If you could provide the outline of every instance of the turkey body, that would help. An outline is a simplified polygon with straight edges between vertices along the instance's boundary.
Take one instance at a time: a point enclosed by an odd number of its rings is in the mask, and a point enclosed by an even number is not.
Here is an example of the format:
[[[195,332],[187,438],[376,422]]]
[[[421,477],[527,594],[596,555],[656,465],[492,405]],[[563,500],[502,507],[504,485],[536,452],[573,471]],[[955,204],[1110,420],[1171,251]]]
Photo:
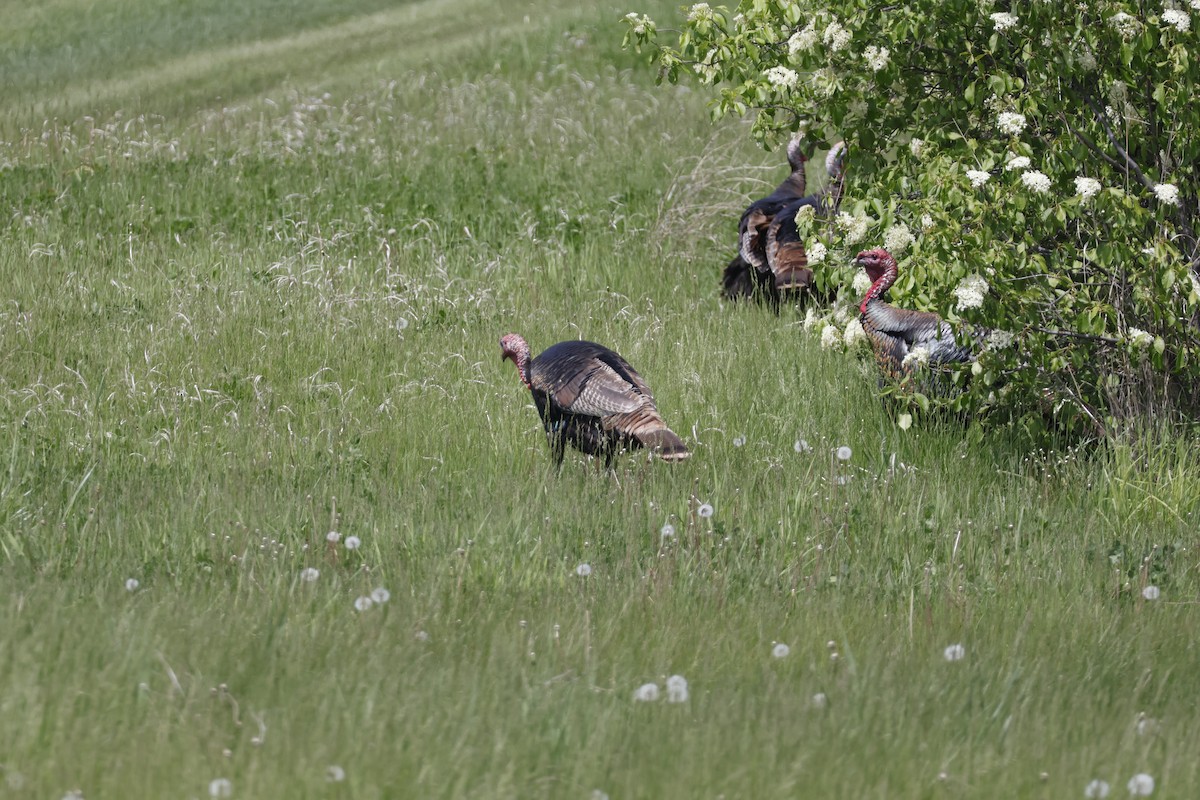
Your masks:
[[[516,333],[501,338],[502,358],[512,358],[523,381],[530,390],[544,426],[555,462],[561,465],[567,444],[588,455],[604,458],[609,469],[620,451],[648,447],[654,449],[664,461],[680,461],[691,455],[680,438],[668,428],[659,413],[651,390],[639,373],[617,353],[606,347],[589,341],[563,341],[549,348],[530,360],[528,346]]]

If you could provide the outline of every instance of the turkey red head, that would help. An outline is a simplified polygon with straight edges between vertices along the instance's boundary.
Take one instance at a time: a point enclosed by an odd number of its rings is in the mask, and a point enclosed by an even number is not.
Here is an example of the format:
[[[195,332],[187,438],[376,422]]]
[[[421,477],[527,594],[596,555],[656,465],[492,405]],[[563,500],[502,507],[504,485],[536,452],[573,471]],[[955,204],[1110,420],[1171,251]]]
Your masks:
[[[528,370],[530,358],[530,349],[523,337],[514,333],[504,334],[500,339],[501,360],[511,359],[516,366],[523,382],[528,386],[529,382]]]
[[[879,248],[860,252],[853,262],[864,269],[872,283],[865,295],[860,305],[860,312],[865,313],[868,305],[879,297],[893,284],[897,277],[897,265],[895,259],[887,250]]]

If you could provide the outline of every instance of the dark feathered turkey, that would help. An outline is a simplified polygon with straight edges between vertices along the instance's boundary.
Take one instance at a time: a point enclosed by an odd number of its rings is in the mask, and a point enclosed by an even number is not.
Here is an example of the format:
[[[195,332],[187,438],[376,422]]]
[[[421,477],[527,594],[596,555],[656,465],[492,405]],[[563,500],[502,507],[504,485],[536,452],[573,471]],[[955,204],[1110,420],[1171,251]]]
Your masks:
[[[935,313],[898,308],[885,303],[881,299],[898,277],[897,261],[884,248],[860,252],[854,262],[864,268],[872,282],[860,305],[860,320],[876,358],[887,377],[898,380],[911,373],[915,365],[913,360],[907,357],[918,348],[923,348],[927,354],[921,361],[932,365],[973,361],[975,357],[971,349],[956,342],[952,326]]]
[[[829,181],[820,193],[805,196],[804,168],[805,157],[798,152],[799,143],[794,140],[789,149],[789,161],[794,172],[772,194],[752,204],[743,215],[739,227],[739,252],[726,268],[723,278],[723,295],[730,299],[755,296],[764,297],[776,308],[783,293],[811,288],[813,276],[796,223],[796,215],[802,207],[811,206],[819,218],[833,217],[840,205],[844,182],[845,143],[837,144],[827,156],[826,165]]]
[[[681,439],[668,428],[658,411],[650,388],[631,365],[609,348],[588,341],[566,341],[555,344],[531,360],[528,343],[518,334],[507,334],[500,339],[503,359],[512,359],[522,380],[530,390],[546,431],[556,463],[561,464],[567,443],[588,455],[604,457],[606,466],[611,468],[615,456],[623,449],[652,448],[665,461],[680,461],[691,454]]]

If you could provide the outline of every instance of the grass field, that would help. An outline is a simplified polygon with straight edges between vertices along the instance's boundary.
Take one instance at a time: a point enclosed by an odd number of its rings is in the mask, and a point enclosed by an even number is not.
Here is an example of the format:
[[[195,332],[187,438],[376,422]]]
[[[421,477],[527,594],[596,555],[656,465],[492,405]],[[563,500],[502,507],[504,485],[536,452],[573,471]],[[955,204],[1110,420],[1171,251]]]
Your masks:
[[[715,291],[742,206],[781,177],[783,157],[755,149],[739,122],[711,123],[700,90],[655,85],[652,69],[620,47],[622,6],[516,2],[340,0],[62,0],[37,5],[4,1],[0,43],[0,349],[0,796],[16,798],[302,797],[453,798],[1079,797],[1095,778],[1122,796],[1135,773],[1152,775],[1162,798],[1199,795],[1200,446],[1172,431],[1074,449],[1035,450],[1006,433],[928,421],[903,432],[875,395],[875,376],[854,355],[822,350],[794,312],[723,306]],[[576,454],[556,474],[531,400],[496,341],[520,331],[535,350],[577,336],[614,346],[642,372],[694,457],[674,467],[629,454],[609,476]],[[666,679],[687,678],[687,701],[667,703]],[[664,698],[636,703],[635,689],[653,681]],[[391,597],[360,612],[355,601],[381,588]],[[674,5],[656,1],[637,10],[668,17]]]

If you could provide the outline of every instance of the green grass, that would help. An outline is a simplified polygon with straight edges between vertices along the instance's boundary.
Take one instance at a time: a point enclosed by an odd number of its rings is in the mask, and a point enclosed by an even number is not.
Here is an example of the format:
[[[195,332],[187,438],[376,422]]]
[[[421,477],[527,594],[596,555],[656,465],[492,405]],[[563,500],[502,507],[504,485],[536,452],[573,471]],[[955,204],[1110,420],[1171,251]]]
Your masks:
[[[1134,772],[1152,773],[1164,798],[1200,792],[1197,642],[1200,446],[1171,430],[1076,450],[1035,451],[1007,433],[936,421],[900,431],[859,358],[821,349],[795,313],[723,306],[715,290],[742,204],[780,176],[782,158],[755,150],[740,123],[710,124],[702,92],[664,85],[619,43],[622,6],[580,11],[572,2],[157,2],[7,4],[0,120],[0,532],[0,777],[6,798],[206,796],[213,779],[230,779],[234,797],[592,798],[803,797],[1066,797],[1102,777],[1120,794]],[[575,455],[556,474],[529,395],[499,356],[498,336],[521,331],[536,351],[564,338],[587,337],[619,349],[649,380],[667,421],[695,447],[693,459],[673,467],[629,454],[609,476]],[[679,673],[691,683],[687,703],[634,703],[634,689]],[[358,613],[354,599],[386,586],[390,602]],[[363,541],[355,552],[325,542],[330,529]],[[967,656],[951,664],[942,651],[958,642]],[[330,764],[345,769],[345,782],[326,782]]]

